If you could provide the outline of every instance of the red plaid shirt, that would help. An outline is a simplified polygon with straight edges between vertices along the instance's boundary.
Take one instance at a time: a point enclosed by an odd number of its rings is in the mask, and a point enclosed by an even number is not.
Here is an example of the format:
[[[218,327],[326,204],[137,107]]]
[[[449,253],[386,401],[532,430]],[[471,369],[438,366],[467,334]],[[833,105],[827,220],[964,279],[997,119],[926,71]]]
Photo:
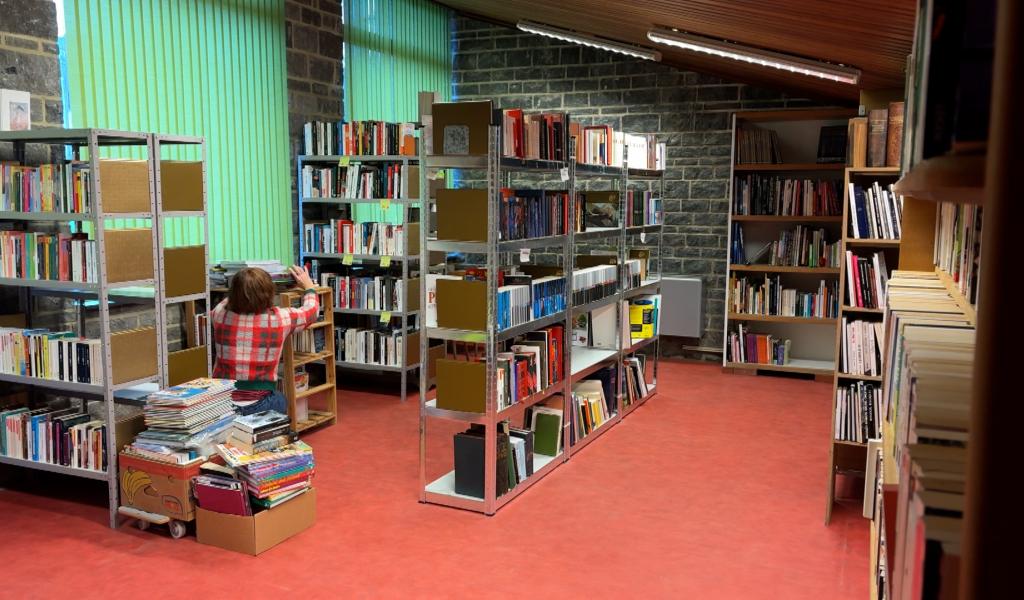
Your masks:
[[[293,331],[303,329],[317,320],[319,309],[318,295],[314,293],[305,293],[301,308],[288,308],[274,307],[262,314],[241,314],[229,311],[227,298],[214,308],[211,321],[217,358],[213,377],[228,379],[251,381],[276,381],[278,364],[287,338]]]

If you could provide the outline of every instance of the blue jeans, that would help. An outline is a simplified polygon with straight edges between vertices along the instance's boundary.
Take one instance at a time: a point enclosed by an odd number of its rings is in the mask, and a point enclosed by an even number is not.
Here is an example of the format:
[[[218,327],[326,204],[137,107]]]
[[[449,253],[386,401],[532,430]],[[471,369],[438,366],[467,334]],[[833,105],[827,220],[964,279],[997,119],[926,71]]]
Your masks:
[[[280,391],[275,390],[269,392],[261,399],[247,406],[241,407],[235,407],[238,414],[242,416],[254,414],[260,412],[272,410],[288,416],[287,401],[285,397]]]

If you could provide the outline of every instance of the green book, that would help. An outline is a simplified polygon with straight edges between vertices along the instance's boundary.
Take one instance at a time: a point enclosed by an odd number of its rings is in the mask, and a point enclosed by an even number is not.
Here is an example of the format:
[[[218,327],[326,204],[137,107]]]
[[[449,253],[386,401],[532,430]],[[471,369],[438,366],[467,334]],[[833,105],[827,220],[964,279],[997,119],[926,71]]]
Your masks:
[[[535,407],[533,411],[531,428],[534,432],[534,453],[550,456],[557,456],[561,450],[562,418],[562,411],[547,407]]]

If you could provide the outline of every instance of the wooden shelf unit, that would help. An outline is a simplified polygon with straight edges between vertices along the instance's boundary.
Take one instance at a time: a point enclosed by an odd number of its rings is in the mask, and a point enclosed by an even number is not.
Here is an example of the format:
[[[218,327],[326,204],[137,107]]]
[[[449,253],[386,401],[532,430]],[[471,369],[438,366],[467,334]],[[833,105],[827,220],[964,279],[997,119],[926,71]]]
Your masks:
[[[282,354],[281,363],[283,371],[281,375],[282,391],[286,398],[292,429],[298,433],[323,425],[334,425],[337,421],[337,400],[335,358],[336,353],[334,330],[333,291],[329,288],[319,287],[315,289],[319,298],[322,320],[310,326],[306,331],[324,330],[325,340],[325,349],[317,353],[299,353],[295,351],[295,339],[286,340]],[[321,362],[324,367],[324,383],[309,386],[306,390],[296,391],[295,376],[296,368]],[[288,307],[300,302],[305,292],[299,291],[286,291],[279,294],[279,306]],[[302,421],[298,420],[297,403],[301,399],[306,399],[308,418]],[[311,405],[315,402],[320,405],[315,411]]]
[[[829,456],[830,466],[827,491],[826,525],[830,522],[832,508],[835,502],[835,482],[837,474],[863,471],[866,458],[867,444],[834,439],[838,391],[841,384],[860,381],[881,384],[883,380],[882,376],[860,375],[845,373],[841,371],[843,317],[853,320],[880,320],[885,308],[866,308],[847,305],[846,263],[845,258],[841,264],[839,279],[840,287],[840,313],[837,321],[835,351],[836,368],[830,401],[831,408]],[[886,251],[887,265],[891,270],[902,267],[902,263],[888,260],[895,254],[898,258],[902,240],[861,239],[852,237],[849,192],[850,183],[869,184],[873,182],[893,183],[899,175],[898,168],[888,167],[864,168],[846,168],[843,188],[842,249],[843,258],[847,250]],[[904,213],[903,224],[908,222]]]
[[[735,184],[738,178],[761,174],[774,177],[810,178],[816,180],[834,180],[839,186],[846,164],[816,163],[820,128],[827,125],[845,125],[856,111],[842,108],[736,111],[732,122],[733,147],[731,159],[729,237],[726,248],[731,253],[734,223],[742,226],[747,259],[765,244],[777,238],[781,231],[803,225],[811,229],[826,229],[830,243],[841,242],[843,215],[735,215]],[[836,319],[742,314],[727,312],[724,319],[723,368],[729,372],[748,373],[790,372],[817,377],[834,376],[834,341]],[[749,332],[770,334],[777,338],[791,340],[790,355],[803,358],[792,358],[787,366],[729,361],[729,335],[732,322],[749,323]],[[771,274],[781,277],[784,287],[805,292],[815,292],[818,282],[813,277],[830,283],[836,281],[841,272],[840,267],[775,266],[762,264],[730,264],[727,268],[726,280],[747,275]],[[738,163],[737,131],[744,126],[773,129],[777,134],[783,163]],[[726,289],[726,306],[730,307],[731,288]]]

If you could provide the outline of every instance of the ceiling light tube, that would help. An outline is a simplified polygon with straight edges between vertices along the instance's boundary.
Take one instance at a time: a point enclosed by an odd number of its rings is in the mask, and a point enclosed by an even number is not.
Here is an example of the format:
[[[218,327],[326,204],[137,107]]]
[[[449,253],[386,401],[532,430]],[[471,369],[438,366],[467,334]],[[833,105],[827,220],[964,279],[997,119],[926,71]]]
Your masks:
[[[642,47],[563,29],[529,21],[520,21],[517,25],[519,30],[526,32],[625,55],[645,60],[660,61],[662,56],[660,52]]]
[[[855,68],[764,50],[739,44],[662,28],[649,30],[647,36],[651,41],[692,51],[787,71],[842,83],[854,85],[859,82],[861,71]]]

